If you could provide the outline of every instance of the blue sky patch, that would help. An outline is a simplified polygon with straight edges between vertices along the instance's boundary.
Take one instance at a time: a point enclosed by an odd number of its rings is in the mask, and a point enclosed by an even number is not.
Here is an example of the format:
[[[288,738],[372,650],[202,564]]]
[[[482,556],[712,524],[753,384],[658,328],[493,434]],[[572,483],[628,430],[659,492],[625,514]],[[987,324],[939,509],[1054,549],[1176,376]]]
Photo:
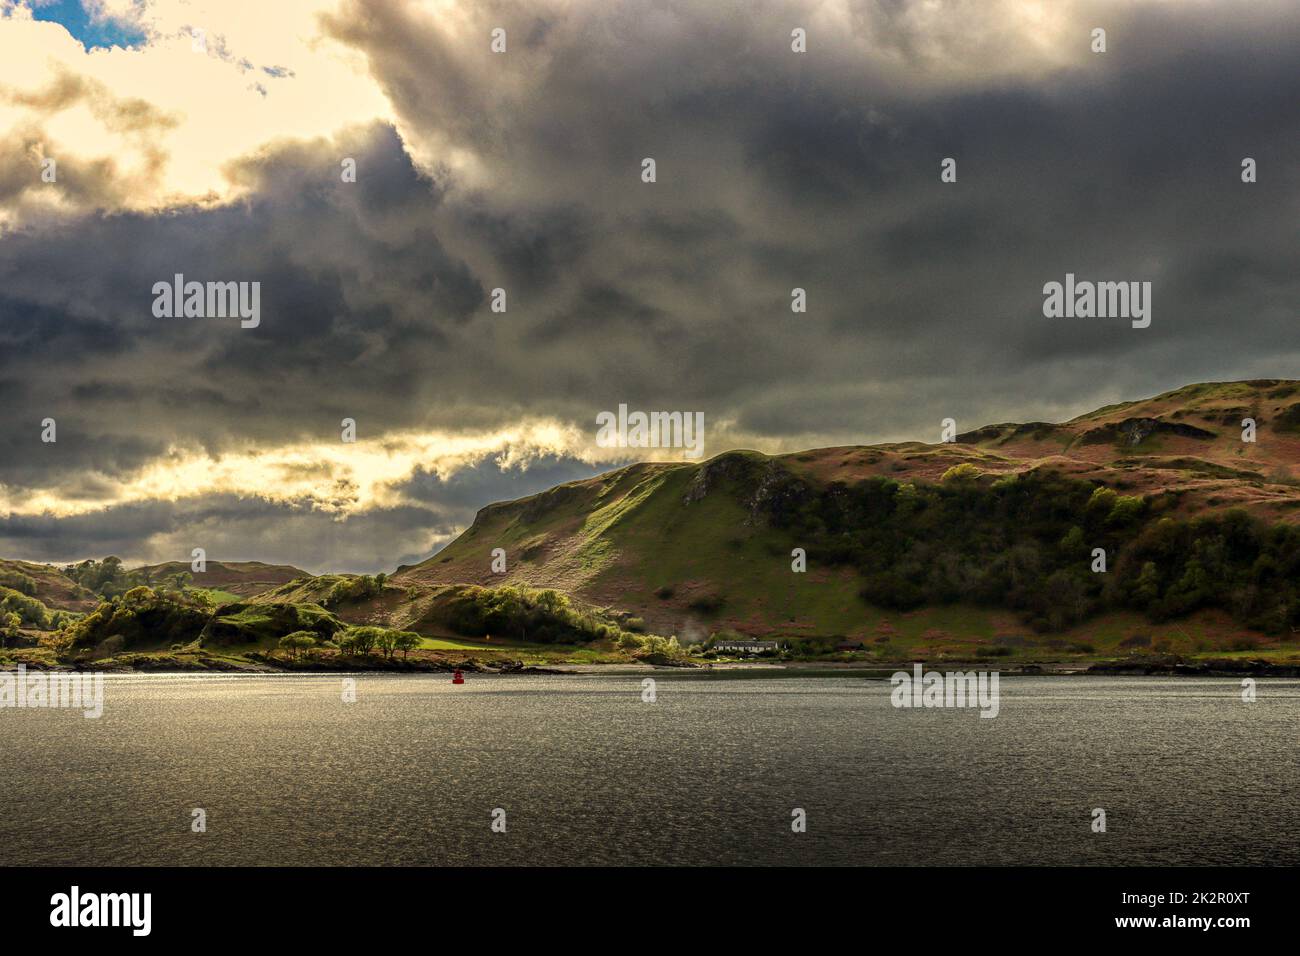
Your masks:
[[[31,4],[33,16],[35,20],[59,23],[88,50],[97,48],[128,47],[142,44],[146,39],[145,33],[130,25],[111,20],[93,20],[80,0],[53,0],[49,2]]]

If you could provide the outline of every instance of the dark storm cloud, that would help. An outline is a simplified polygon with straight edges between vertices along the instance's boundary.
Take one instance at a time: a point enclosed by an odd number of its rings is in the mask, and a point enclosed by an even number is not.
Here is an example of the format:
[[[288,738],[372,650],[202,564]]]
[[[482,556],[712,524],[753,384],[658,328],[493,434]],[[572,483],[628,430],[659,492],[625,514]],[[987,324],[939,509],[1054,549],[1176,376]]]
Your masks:
[[[851,3],[843,21],[820,19],[815,3],[607,3],[472,7],[463,18],[433,18],[402,2],[349,0],[322,25],[361,53],[396,108],[401,133],[381,124],[320,141],[281,144],[230,169],[248,197],[234,206],[105,216],[0,237],[0,397],[6,401],[0,479],[14,488],[77,485],[77,468],[124,474],[172,443],[211,450],[335,437],[345,415],[371,436],[397,429],[495,429],[527,415],[552,416],[593,431],[595,413],[618,406],[704,411],[711,455],[723,421],[740,440],[805,444],[934,437],[943,416],[967,428],[991,421],[1052,419],[1199,380],[1296,375],[1296,227],[1300,12],[1293,4],[1063,4],[1061,32],[1044,35],[1085,52],[1045,57],[1010,3],[954,3],[935,16],[922,3]],[[417,505],[396,549],[409,551],[483,504],[582,473],[570,462],[504,474],[489,462],[447,482],[419,472],[404,490]],[[262,326],[249,331],[228,320],[154,319],[149,288],[177,271],[190,278],[262,281]],[[1123,321],[1044,319],[1042,285],[1065,276],[1153,282],[1153,324],[1138,331]],[[304,546],[330,548],[327,531],[380,543],[397,513],[337,521],[275,507],[230,529],[295,528]],[[90,529],[90,517],[40,525],[49,554]],[[148,537],[160,513],[126,509],[107,524]],[[46,414],[60,419],[59,459],[33,444]],[[509,28],[509,53],[491,55],[486,40],[495,25]],[[1110,52],[1086,54],[1090,29],[1107,27]],[[809,53],[789,52],[791,26],[809,27]],[[1259,161],[1259,183],[1240,183],[1242,157]],[[957,158],[958,183],[939,182],[941,158]],[[791,288],[807,289],[808,313],[790,313]],[[658,160],[658,183],[639,181],[644,156]],[[508,312],[490,313],[488,293],[507,289]],[[339,182],[342,158],[357,159],[357,183]],[[204,515],[178,506],[165,520],[203,522]],[[291,558],[258,531],[266,560]]]
[[[410,505],[375,509],[343,519],[310,507],[245,497],[212,496],[202,501],[157,501],[116,506],[72,517],[14,516],[0,522],[0,554],[61,565],[90,557],[98,559],[114,553],[131,564],[191,560],[192,548],[203,547],[210,560],[254,560],[291,564],[310,572],[338,571],[356,573],[391,572],[399,563],[416,563],[447,542],[460,527],[445,508]]]
[[[477,510],[483,503],[525,496],[543,491],[556,485],[597,475],[602,469],[571,459],[547,456],[529,464],[527,468],[503,468],[497,459],[483,461],[445,477],[423,470],[418,471],[399,488],[405,496],[415,501],[426,502],[450,509],[453,514],[461,514],[471,509]]]
[[[469,149],[504,183],[520,216],[544,204],[586,207],[590,255],[572,258],[525,340],[550,342],[543,355],[556,368],[578,340],[593,372],[616,368],[626,391],[647,402],[664,393],[772,435],[839,433],[846,440],[929,431],[940,416],[1038,417],[1196,380],[1287,372],[1296,352],[1294,227],[1296,62],[1300,15],[1288,4],[1255,8],[1247,19],[1232,5],[1075,5],[1066,40],[1085,50],[1094,24],[1109,27],[1110,52],[1024,78],[930,82],[924,71],[963,54],[962,39],[979,38],[991,76],[1025,39],[1006,6],[956,4],[936,48],[933,21],[920,33],[914,3],[856,4],[855,23],[873,39],[871,51],[854,46],[859,36],[812,30],[808,55],[789,53],[788,26],[813,19],[799,4],[726,5],[670,4],[639,17],[635,5],[607,4],[568,11],[538,48],[494,57],[400,5],[356,2],[330,22],[336,34],[363,48],[414,136]],[[1107,322],[1052,323],[1041,316],[1042,285],[1067,273],[1153,281],[1155,324],[1142,332]],[[831,395],[856,382],[859,402],[880,404],[861,418],[807,399],[779,417],[753,415],[752,388]],[[513,21],[508,7],[486,5],[465,34],[472,39]],[[1207,269],[1236,286],[1229,326],[1219,297],[1207,298]],[[1242,156],[1253,156],[1269,174],[1251,187],[1238,180]],[[794,285],[809,289],[810,313],[793,317],[785,306]],[[635,178],[642,155],[658,158],[659,183],[646,187]],[[939,183],[939,159],[958,158],[959,183]],[[598,392],[597,376],[566,373],[563,380]]]
[[[138,464],[113,450],[150,439],[216,450],[249,440],[272,444],[336,433],[341,417],[355,417],[371,433],[420,424],[427,414],[420,397],[448,351],[445,330],[466,320],[484,294],[477,280],[445,252],[427,223],[440,200],[436,187],[415,172],[390,128],[361,131],[345,148],[323,143],[290,147],[246,164],[236,174],[255,189],[248,203],[210,211],[188,210],[169,215],[122,214],[12,235],[0,241],[1,379],[15,396],[5,433],[15,452],[0,459],[0,481],[12,482],[31,459],[17,450],[39,432],[36,424],[47,415],[91,440],[68,444],[69,453],[105,468]],[[198,281],[260,281],[262,324],[242,330],[237,319],[157,318],[152,312],[155,282],[170,282],[176,272]],[[337,173],[341,156],[354,156],[365,173],[356,184],[342,184]]]

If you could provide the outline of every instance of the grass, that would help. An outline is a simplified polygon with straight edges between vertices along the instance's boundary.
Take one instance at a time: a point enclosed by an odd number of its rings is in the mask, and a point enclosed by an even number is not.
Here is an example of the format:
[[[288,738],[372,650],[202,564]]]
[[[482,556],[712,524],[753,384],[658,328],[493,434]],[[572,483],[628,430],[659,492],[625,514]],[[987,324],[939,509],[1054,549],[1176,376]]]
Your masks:
[[[215,588],[188,588],[187,592],[201,596],[205,596],[215,605],[220,605],[240,602],[248,599],[230,592]]]
[[[628,663],[635,659],[628,653],[605,642],[599,642],[591,645],[538,643],[503,638],[494,636],[490,641],[474,638],[441,634],[422,636],[419,650],[433,652],[470,652],[472,656],[482,659],[516,659],[532,665],[611,663]]]
[[[217,616],[212,619],[205,634],[210,634],[212,639],[205,638],[205,643],[228,647],[225,641],[232,641],[240,645],[252,643],[265,646],[292,630],[314,630],[321,634],[329,633],[329,624],[338,620],[329,612],[316,604],[249,604],[240,606],[238,611]]]
[[[509,505],[479,527],[472,545],[464,538],[448,550],[455,560],[447,567],[486,565],[487,543],[500,544],[513,556],[513,542],[534,544],[548,536],[558,546],[582,530],[581,561],[594,576],[583,580],[577,591],[585,601],[625,608],[645,618],[650,632],[682,636],[726,629],[755,636],[799,639],[840,637],[865,642],[869,658],[993,654],[1010,645],[1016,660],[1084,659],[1129,655],[1139,649],[1119,645],[1137,633],[1149,633],[1154,644],[1184,655],[1223,655],[1242,639],[1242,631],[1224,616],[1204,615],[1157,626],[1136,615],[1117,613],[1100,616],[1062,634],[1037,635],[1011,610],[954,605],[930,606],[906,613],[869,606],[859,596],[861,581],[853,569],[826,567],[811,550],[806,574],[792,574],[790,550],[800,544],[783,532],[752,520],[745,501],[754,488],[754,472],[745,477],[746,466],[764,467],[765,458],[737,453],[734,469],[716,469],[706,495],[686,501],[690,484],[708,464],[632,468],[600,485],[572,489],[549,500],[543,495],[527,506]],[[557,583],[574,552],[559,546],[533,566],[512,559],[510,581],[520,567]],[[1214,464],[1183,458],[1168,464],[1215,469]],[[715,609],[707,609],[708,598],[720,599]],[[1271,649],[1274,643],[1263,641],[1259,650]]]
[[[431,637],[422,635],[420,647],[425,649],[436,650],[454,649],[453,650],[510,651],[526,649],[546,649],[559,645],[552,645],[514,641],[501,638],[493,638],[490,642],[471,638],[441,636]]]

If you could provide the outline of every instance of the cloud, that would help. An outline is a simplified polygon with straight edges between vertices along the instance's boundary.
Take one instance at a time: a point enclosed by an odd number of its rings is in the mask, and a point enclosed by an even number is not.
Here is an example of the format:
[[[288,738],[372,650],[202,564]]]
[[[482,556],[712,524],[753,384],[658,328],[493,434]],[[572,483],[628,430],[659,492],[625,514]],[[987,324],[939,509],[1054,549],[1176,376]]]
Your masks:
[[[64,205],[36,207],[31,182],[0,166],[0,205],[13,217],[0,242],[0,492],[16,528],[48,553],[79,553],[98,514],[126,546],[134,520],[150,554],[180,547],[205,518],[204,501],[246,502],[268,529],[295,527],[303,548],[333,548],[325,530],[352,529],[372,562],[394,515],[417,516],[392,550],[413,553],[471,518],[476,506],[615,463],[620,452],[594,446],[596,413],[618,407],[704,412],[707,455],[738,446],[770,450],[934,436],[946,416],[966,429],[991,421],[1053,419],[1198,380],[1294,375],[1297,284],[1294,221],[1300,178],[1294,159],[1300,14],[1292,4],[1162,3],[547,2],[531,5],[345,1],[277,5],[271,29],[257,29],[256,5],[147,4],[138,12],[147,47],[88,54],[54,25],[0,19],[0,45],[30,44],[56,61],[0,70],[0,122],[13,168],[28,170],[51,142],[73,158]],[[1044,319],[1041,286],[1066,275],[1153,282],[1153,325]],[[261,282],[263,321],[252,331],[222,320],[154,319],[149,289],[172,276]],[[193,9],[212,14],[213,56],[195,56],[183,35]],[[228,523],[232,552],[267,543],[253,518]],[[358,420],[358,446],[337,442],[342,417]],[[40,420],[59,420],[58,446],[39,444]],[[793,27],[808,29],[808,53],[789,50]],[[1258,160],[1259,182],[1239,181],[1244,156]],[[1090,30],[1107,29],[1108,52],[1090,53]],[[942,158],[957,159],[958,182],[939,182]],[[507,29],[508,53],[490,52],[493,27]],[[792,288],[807,290],[808,312],[790,312]],[[657,159],[658,182],[640,181],[644,157]],[[507,291],[505,314],[487,306],[494,288]],[[356,160],[356,183],[339,177],[345,158]]]
[[[124,22],[147,38],[140,44],[88,50],[59,23],[33,19],[26,4],[0,0],[0,135],[34,141],[37,148],[24,161],[10,153],[4,177],[22,177],[30,186],[21,196],[0,187],[0,233],[70,210],[156,210],[197,203],[218,204],[234,200],[238,191],[225,175],[227,164],[279,138],[311,138],[387,117],[387,101],[359,69],[358,58],[320,34],[316,16],[331,6],[329,0],[283,0],[272,5],[256,0],[102,0],[89,6],[96,16]],[[57,186],[41,182],[38,155],[57,158],[61,171]],[[110,180],[114,188],[96,190],[84,181],[82,170],[95,181]]]
[[[203,547],[212,560],[254,560],[291,564],[310,572],[338,571],[356,573],[392,570],[399,563],[414,563],[451,540],[463,525],[448,520],[438,509],[409,505],[379,508],[342,520],[306,506],[245,496],[216,496],[175,501],[160,500],[113,506],[98,512],[61,518],[46,515],[14,516],[0,522],[0,553],[57,564],[114,554],[133,564],[188,560],[193,547]]]
[[[371,72],[392,100],[403,139],[425,166],[443,165],[451,182],[446,244],[482,274],[512,275],[510,235],[557,235],[564,244],[564,269],[524,271],[533,297],[521,330],[564,396],[590,395],[613,367],[633,399],[651,404],[665,393],[713,418],[756,426],[740,440],[896,437],[924,433],[944,415],[1048,415],[1201,377],[1233,377],[1296,355],[1288,308],[1295,292],[1290,216],[1277,214],[1296,195],[1293,61],[1300,17],[1290,4],[1262,4],[1243,19],[1233,4],[1085,3],[670,4],[648,13],[635,3],[543,4],[525,14],[489,3],[435,16],[421,5],[355,1],[322,18],[330,35],[367,53]],[[1115,325],[1049,325],[1040,314],[1042,284],[1067,272],[1148,279],[1156,284],[1156,324],[1140,336]],[[1223,274],[1226,254],[1233,275],[1262,277],[1230,298],[1253,330],[1224,363],[1224,301],[1206,295],[1206,275]],[[1246,154],[1271,170],[1272,182],[1244,188],[1237,173]],[[499,24],[516,40],[505,56],[488,53],[487,36]],[[809,290],[810,312],[796,318],[785,308],[795,286]],[[755,412],[773,397],[803,394],[777,418]],[[789,52],[790,25],[809,28],[809,54]],[[582,339],[590,377],[567,362],[572,340]],[[939,183],[939,159],[958,158],[959,183]],[[640,159],[657,158],[659,183],[638,182]],[[1091,29],[1108,28],[1108,53],[1090,52]]]

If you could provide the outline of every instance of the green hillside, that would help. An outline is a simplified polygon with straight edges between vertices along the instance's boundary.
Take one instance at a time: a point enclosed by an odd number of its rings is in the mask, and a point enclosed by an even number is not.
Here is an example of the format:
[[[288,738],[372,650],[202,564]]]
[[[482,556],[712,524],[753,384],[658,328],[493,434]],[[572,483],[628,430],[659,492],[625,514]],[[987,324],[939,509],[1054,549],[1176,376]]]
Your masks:
[[[296,643],[290,654],[347,654],[407,635],[423,655],[463,649],[486,659],[512,651],[552,661],[670,660],[680,656],[671,636],[690,648],[722,635],[776,639],[793,655],[876,662],[997,657],[1021,661],[1072,662],[1155,654],[1300,660],[1300,382],[1267,380],[1188,386],[1150,399],[1114,404],[1063,423],[1005,423],[957,433],[954,441],[826,448],[778,456],[734,450],[700,463],[637,464],[480,510],[472,525],[441,552],[389,575],[321,574],[253,562],[210,562],[201,581],[181,562],[128,570],[115,558],[56,568],[14,561],[0,562],[0,622],[7,647],[44,647],[64,659],[96,660],[121,651],[265,656]],[[1252,420],[1256,441],[1243,441],[1243,419]]]
[[[481,510],[470,528],[436,556],[392,575],[390,585],[425,587],[458,583],[555,587],[594,605],[620,608],[644,618],[651,630],[693,638],[724,630],[765,637],[845,639],[877,644],[999,653],[998,647],[1110,648],[1159,646],[1189,652],[1290,646],[1300,622],[1300,528],[1300,442],[1292,424],[1300,417],[1300,382],[1267,381],[1190,386],[1149,400],[1115,405],[1061,424],[989,425],[943,445],[915,443],[824,449],[778,457],[737,450],[698,464],[639,464]],[[1094,546],[1107,552],[1107,573],[1090,570]],[[1257,422],[1257,442],[1241,441],[1243,417]],[[807,572],[791,571],[794,548],[806,551]],[[493,572],[493,549],[505,549],[506,572]]]
[[[81,612],[92,610],[98,603],[98,596],[53,566],[31,562],[0,559],[0,587],[11,589],[39,601],[50,609]]]
[[[207,560],[203,572],[194,572],[189,562],[177,561],[140,567],[135,571],[144,578],[142,583],[161,584],[174,580],[180,575],[189,585],[246,597],[252,597],[292,580],[309,577],[307,572],[289,565],[273,565],[257,561],[227,562]]]

